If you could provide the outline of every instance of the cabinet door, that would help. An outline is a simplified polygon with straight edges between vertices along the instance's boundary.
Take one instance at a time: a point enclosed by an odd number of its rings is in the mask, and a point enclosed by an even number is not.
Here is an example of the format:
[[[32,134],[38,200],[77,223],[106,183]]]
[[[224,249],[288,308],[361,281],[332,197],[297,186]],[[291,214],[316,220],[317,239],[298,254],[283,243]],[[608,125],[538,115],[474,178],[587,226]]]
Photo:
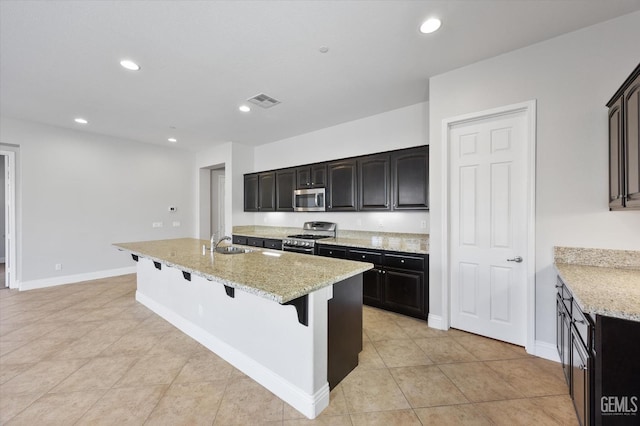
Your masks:
[[[327,245],[317,245],[317,254],[321,256],[327,257],[331,257],[345,259],[347,256],[347,252],[346,248],[341,247],[337,246]]]
[[[390,210],[390,154],[379,154],[359,158],[357,162],[358,166],[358,190],[358,204],[359,210]]]
[[[559,293],[556,298],[556,306],[557,316],[556,320],[557,330],[556,342],[558,351],[566,382],[570,387],[570,367],[569,363],[570,347],[570,326],[569,328],[570,319],[562,301],[562,297]]]
[[[384,296],[384,303],[395,311],[423,319],[426,319],[426,315],[424,291],[424,273],[420,272],[386,268],[384,271],[384,284],[383,288]]]
[[[264,239],[263,243],[263,247],[276,250],[282,250],[282,240],[276,239]]]
[[[326,187],[327,183],[327,165],[323,163],[321,164],[315,164],[311,166],[311,187]]]
[[[592,424],[591,419],[591,393],[589,376],[590,372],[590,359],[586,350],[580,341],[573,328],[571,329],[571,346],[572,350],[571,363],[571,393],[579,422],[584,426]]]
[[[608,118],[609,122],[609,203],[610,209],[616,209],[624,207],[624,192],[623,141],[622,104],[622,97],[618,101],[609,108]]]
[[[251,212],[255,212],[259,210],[258,183],[258,174],[251,174],[247,175],[244,175],[244,211]]]
[[[327,193],[328,203],[327,210],[336,211],[357,211],[356,197],[357,171],[356,160],[348,160],[330,163],[328,165],[328,195]]]
[[[293,192],[295,188],[296,170],[294,169],[286,169],[276,171],[276,211],[294,211],[294,197]]]
[[[421,147],[414,149],[401,151],[392,153],[391,159],[392,163],[392,189],[393,197],[392,208],[395,210],[411,209],[416,210],[428,210],[429,206],[428,193],[428,147]]]
[[[297,189],[306,189],[311,187],[311,170],[310,166],[303,166],[296,169],[296,185]]]
[[[363,272],[363,302],[371,306],[382,307],[383,301],[382,290],[383,292],[383,270],[378,267],[374,267],[376,268]]]
[[[247,239],[247,245],[257,247],[263,247],[264,245],[264,239],[261,238],[249,237]]]
[[[258,179],[259,198],[258,211],[275,211],[275,172],[267,172],[265,173],[260,173]]]
[[[639,74],[626,90],[623,97],[624,99],[625,133],[626,157],[625,167],[626,181],[625,192],[626,194],[625,207],[640,208],[640,76]]]

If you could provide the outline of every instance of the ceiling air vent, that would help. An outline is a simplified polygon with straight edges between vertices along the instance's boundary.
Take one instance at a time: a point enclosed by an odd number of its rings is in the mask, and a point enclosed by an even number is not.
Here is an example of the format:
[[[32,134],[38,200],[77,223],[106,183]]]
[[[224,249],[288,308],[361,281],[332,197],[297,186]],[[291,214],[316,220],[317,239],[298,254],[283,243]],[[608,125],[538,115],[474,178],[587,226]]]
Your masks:
[[[281,102],[265,94],[259,94],[247,100],[250,102],[259,106],[266,109],[274,106],[280,103]]]

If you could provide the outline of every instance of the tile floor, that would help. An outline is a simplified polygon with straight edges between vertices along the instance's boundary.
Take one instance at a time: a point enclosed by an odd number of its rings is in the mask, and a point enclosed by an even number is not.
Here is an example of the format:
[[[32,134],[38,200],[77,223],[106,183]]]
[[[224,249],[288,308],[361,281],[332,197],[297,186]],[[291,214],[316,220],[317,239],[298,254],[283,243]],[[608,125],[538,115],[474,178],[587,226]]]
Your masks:
[[[170,425],[293,425],[313,423],[327,425],[576,425],[576,419],[560,367],[557,363],[526,355],[522,348],[454,330],[446,332],[431,329],[415,319],[367,307],[364,311],[364,345],[359,366],[332,391],[330,405],[314,422],[310,421],[248,377],[188,337],[135,301],[135,275],[119,277],[26,292],[0,289],[0,424],[13,425],[159,424]]]

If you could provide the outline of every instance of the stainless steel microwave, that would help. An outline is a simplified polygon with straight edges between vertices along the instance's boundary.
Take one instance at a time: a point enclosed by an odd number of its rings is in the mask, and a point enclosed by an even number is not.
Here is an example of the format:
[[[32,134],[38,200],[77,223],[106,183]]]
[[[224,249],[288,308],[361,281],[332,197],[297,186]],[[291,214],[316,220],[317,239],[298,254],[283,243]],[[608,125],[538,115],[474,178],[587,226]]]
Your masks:
[[[294,211],[326,211],[325,192],[325,188],[313,188],[311,189],[304,189],[294,190]]]

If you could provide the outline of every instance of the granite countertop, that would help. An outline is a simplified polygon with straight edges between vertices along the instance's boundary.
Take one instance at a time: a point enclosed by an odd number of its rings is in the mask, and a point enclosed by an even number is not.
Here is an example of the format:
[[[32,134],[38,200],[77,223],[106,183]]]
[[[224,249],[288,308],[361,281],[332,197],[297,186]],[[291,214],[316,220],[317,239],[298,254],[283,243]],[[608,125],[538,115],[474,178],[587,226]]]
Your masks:
[[[337,245],[361,248],[403,252],[421,254],[429,254],[429,234],[398,233],[344,230],[338,230],[338,234],[336,238],[328,238],[316,241],[317,244],[324,244]],[[264,238],[282,239],[289,235],[302,233],[300,228],[295,228],[264,226],[237,226],[233,228],[233,234],[249,237]]]
[[[209,241],[189,238],[136,242],[114,244],[117,248],[211,280],[215,280],[224,284],[274,301],[282,304],[373,268],[372,264],[368,263],[256,248],[250,248],[250,253],[240,254],[226,254],[206,252],[202,255],[202,245],[209,246]]]
[[[640,251],[632,251],[555,247],[554,251],[556,268],[561,278],[573,294],[576,302],[583,312],[588,314],[614,317],[636,321],[640,321]]]

